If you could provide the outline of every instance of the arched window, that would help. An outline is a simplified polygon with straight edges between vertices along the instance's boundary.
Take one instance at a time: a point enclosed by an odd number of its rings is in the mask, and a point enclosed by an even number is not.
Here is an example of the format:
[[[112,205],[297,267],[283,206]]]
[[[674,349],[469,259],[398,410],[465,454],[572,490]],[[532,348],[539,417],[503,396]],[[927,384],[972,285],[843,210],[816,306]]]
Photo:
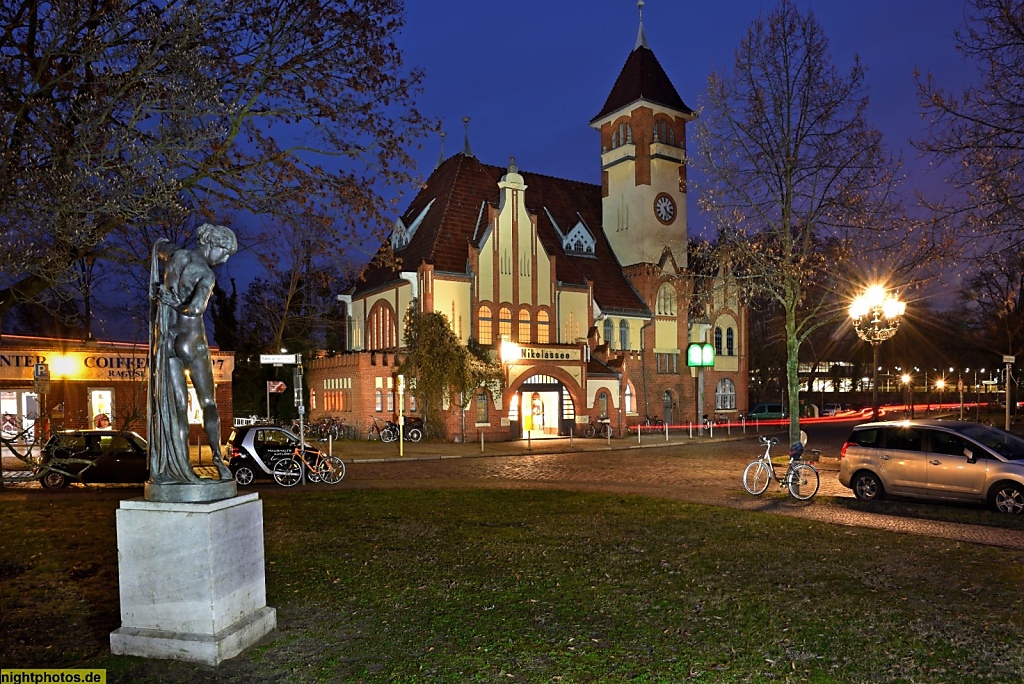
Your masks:
[[[729,356],[735,356],[734,335],[734,331],[730,326],[726,331],[726,354]]]
[[[715,352],[716,356],[721,356],[723,348],[723,333],[721,327],[716,327],[714,333],[714,342]]]
[[[549,315],[547,311],[542,310],[538,312],[537,325],[537,344],[550,344],[550,324]]]
[[[611,148],[613,149],[618,147],[618,133],[617,131],[613,131],[611,139]]]
[[[626,350],[630,349],[629,326],[627,319],[621,319],[619,325],[619,340],[620,344],[619,348],[622,350]]]
[[[481,305],[479,311],[478,327],[479,331],[479,342],[483,345],[492,345],[493,339],[492,314],[489,306]]]
[[[716,384],[715,399],[715,406],[716,410],[734,410],[736,407],[736,392],[734,382],[728,378],[724,378]]]
[[[624,404],[623,408],[627,414],[635,412],[633,405],[633,396],[632,389],[631,385],[627,383],[624,389]]]
[[[609,395],[605,392],[601,392],[597,398],[597,408],[600,417],[604,418],[609,416]]]
[[[677,315],[677,308],[676,293],[674,287],[669,283],[664,283],[659,290],[657,300],[656,311],[657,315],[673,316]]]
[[[608,344],[610,350],[614,348],[614,324],[610,318],[606,318],[603,327],[603,341]]]
[[[392,349],[397,346],[397,330],[393,313],[389,304],[382,302],[377,302],[371,309],[367,323],[365,344],[367,350],[377,350]]]
[[[375,411],[379,412],[383,411],[383,389],[375,389]]]
[[[519,310],[518,333],[518,342],[521,344],[528,344],[532,343],[532,328],[531,315],[529,310],[524,308]]]
[[[498,333],[500,338],[506,338],[512,341],[512,313],[510,308],[506,307],[501,307],[499,310]]]

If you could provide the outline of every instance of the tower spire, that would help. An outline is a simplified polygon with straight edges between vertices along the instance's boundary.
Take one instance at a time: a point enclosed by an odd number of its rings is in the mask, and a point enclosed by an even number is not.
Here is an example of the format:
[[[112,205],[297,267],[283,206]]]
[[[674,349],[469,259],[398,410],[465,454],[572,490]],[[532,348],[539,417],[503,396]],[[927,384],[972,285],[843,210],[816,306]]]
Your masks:
[[[439,167],[444,161],[444,142],[446,135],[445,131],[440,131],[439,135],[440,139],[440,156],[436,165],[435,164],[435,169]]]
[[[465,131],[464,143],[464,147],[463,154],[468,157],[472,157],[474,156],[471,150],[469,142],[468,133],[468,128],[470,120],[470,117],[464,115],[463,120]]]
[[[649,48],[643,27],[642,17],[642,13],[644,5],[644,0],[638,0],[638,8],[640,17],[637,41],[634,50],[641,47]]]

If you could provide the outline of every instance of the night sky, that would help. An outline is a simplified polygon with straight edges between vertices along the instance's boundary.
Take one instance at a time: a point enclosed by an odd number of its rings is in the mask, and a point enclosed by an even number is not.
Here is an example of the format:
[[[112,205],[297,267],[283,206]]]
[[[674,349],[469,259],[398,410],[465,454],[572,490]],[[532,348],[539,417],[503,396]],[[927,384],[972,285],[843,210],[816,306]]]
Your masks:
[[[602,106],[637,39],[639,16],[636,0],[521,0],[511,3],[488,0],[407,0],[406,25],[398,40],[408,67],[422,67],[427,75],[418,103],[422,113],[443,122],[445,158],[464,149],[464,116],[470,116],[469,141],[472,152],[484,163],[504,166],[513,154],[522,170],[599,184],[599,134],[588,125]],[[933,74],[943,86],[959,92],[975,75],[974,67],[963,62],[954,46],[953,33],[965,18],[963,0],[858,0],[854,2],[796,0],[802,12],[811,6],[830,43],[833,62],[840,74],[847,75],[857,54],[867,71],[870,122],[884,133],[886,144],[903,158],[908,181],[908,203],[914,202],[911,187],[936,188],[939,177],[925,175],[927,164],[908,143],[925,131],[913,71]],[[754,19],[776,6],[774,2],[751,0],[684,2],[677,0],[645,0],[642,23],[649,44],[685,103],[695,110],[702,105],[709,71],[732,71],[735,50]],[[259,270],[245,246],[225,267],[221,277],[236,276],[242,289]],[[433,134],[415,154],[421,178],[428,177],[441,156],[441,139]],[[714,236],[695,206],[696,193],[692,184],[689,205],[690,233]],[[396,207],[403,213],[417,188],[409,187]],[[377,246],[366,245],[352,252],[369,257]],[[696,143],[691,131],[689,151],[696,152]]]
[[[445,157],[462,149],[464,137],[463,116],[470,116],[469,139],[473,153],[486,164],[505,165],[512,154],[521,169],[577,180],[600,183],[598,133],[587,125],[598,112],[636,41],[639,17],[636,0],[524,0],[514,3],[479,0],[449,0],[439,3],[412,0],[407,3],[407,25],[399,42],[406,52],[407,63],[426,69],[425,91],[419,100],[424,113],[441,119],[446,133]],[[953,32],[964,20],[963,0],[861,0],[851,2],[797,0],[802,12],[811,7],[829,40],[834,64],[842,75],[848,74],[856,54],[867,69],[870,121],[883,132],[888,146],[902,155],[913,183],[925,165],[907,141],[924,130],[914,79],[914,70],[935,75],[940,82],[959,90],[974,74],[954,48]],[[716,2],[683,2],[679,0],[646,0],[642,13],[647,41],[683,99],[694,110],[702,105],[709,71],[731,71],[737,46],[754,19],[775,7],[775,3],[752,0],[723,0]],[[427,139],[417,155],[420,174],[429,175],[441,153],[439,138]],[[697,215],[691,214],[691,231],[703,228],[693,223]],[[696,152],[695,139],[690,134],[690,153]]]

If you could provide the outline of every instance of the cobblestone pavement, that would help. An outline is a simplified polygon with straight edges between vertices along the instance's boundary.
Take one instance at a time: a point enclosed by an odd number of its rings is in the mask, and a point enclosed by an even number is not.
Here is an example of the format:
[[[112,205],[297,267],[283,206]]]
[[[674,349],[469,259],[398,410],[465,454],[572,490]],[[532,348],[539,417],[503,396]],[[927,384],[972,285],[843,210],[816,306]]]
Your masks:
[[[917,519],[852,510],[843,505],[855,501],[850,491],[838,483],[838,458],[825,456],[817,463],[822,478],[818,496],[810,502],[797,502],[773,484],[765,495],[755,498],[744,491],[740,482],[743,469],[758,452],[758,446],[751,436],[741,440],[683,440],[664,447],[597,449],[596,442],[585,442],[589,450],[567,453],[473,456],[468,453],[439,453],[398,460],[354,459],[341,486],[353,488],[428,487],[475,487],[557,489],[628,493],[805,518],[827,523],[875,528],[1024,550],[1024,532],[987,526]],[[837,445],[821,445],[823,454],[838,453]],[[447,450],[443,445],[434,447],[435,451]]]

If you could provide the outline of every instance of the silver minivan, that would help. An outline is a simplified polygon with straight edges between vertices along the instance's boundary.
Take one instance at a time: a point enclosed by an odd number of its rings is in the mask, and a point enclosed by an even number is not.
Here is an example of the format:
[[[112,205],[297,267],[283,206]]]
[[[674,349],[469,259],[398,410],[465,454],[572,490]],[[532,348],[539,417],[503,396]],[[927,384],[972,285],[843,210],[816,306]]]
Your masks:
[[[977,423],[935,420],[906,420],[900,421],[866,423],[856,426],[841,450],[839,478],[841,484],[853,490],[856,497],[863,500],[881,499],[887,494],[928,499],[985,502],[999,512],[1017,514],[1024,512],[1024,438],[997,428]]]

